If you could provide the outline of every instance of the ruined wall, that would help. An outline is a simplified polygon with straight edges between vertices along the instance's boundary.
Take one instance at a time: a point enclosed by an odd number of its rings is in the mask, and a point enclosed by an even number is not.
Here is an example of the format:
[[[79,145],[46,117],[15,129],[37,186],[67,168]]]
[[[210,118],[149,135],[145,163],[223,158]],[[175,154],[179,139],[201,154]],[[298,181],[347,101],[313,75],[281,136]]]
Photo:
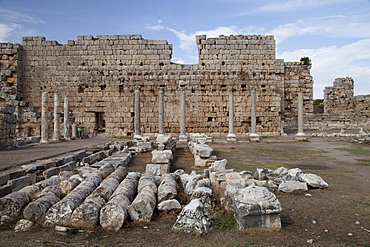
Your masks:
[[[20,49],[20,45],[7,43],[0,43],[0,111],[0,148],[2,148],[13,144],[14,139],[16,135],[17,111],[19,103],[17,95],[18,89],[18,64]]]
[[[273,36],[248,35],[222,36],[215,38],[207,38],[204,34],[196,37],[199,55],[199,63],[194,65],[183,65],[171,63],[172,47],[166,40],[146,40],[140,35],[99,35],[95,37],[86,34],[63,45],[55,41],[48,41],[43,37],[24,37],[18,61],[22,64],[22,70],[17,72],[19,82],[18,93],[23,98],[24,106],[19,108],[18,128],[19,134],[25,136],[25,132],[38,134],[39,130],[38,122],[41,109],[41,95],[43,91],[49,92],[49,111],[53,110],[53,93],[58,92],[61,97],[61,103],[66,95],[70,97],[70,107],[74,121],[83,123],[87,132],[91,133],[97,129],[105,129],[108,136],[132,136],[134,132],[134,86],[141,86],[141,114],[142,132],[147,134],[158,133],[158,87],[165,87],[164,95],[165,107],[165,133],[179,134],[179,87],[186,87],[187,132],[202,132],[210,134],[224,134],[228,132],[228,95],[233,90],[235,97],[235,133],[240,134],[248,133],[250,128],[251,86],[256,87],[257,115],[257,132],[262,135],[280,135],[281,120],[296,117],[297,99],[297,92],[304,89],[306,112],[312,112],[312,79],[309,72],[310,67],[299,63],[286,63],[282,60],[275,58],[275,42]]]
[[[333,86],[325,87],[324,92],[324,114],[316,114],[312,116],[308,116],[306,124],[307,128],[317,129],[318,128],[331,129],[346,128],[350,129],[363,128],[369,130],[370,128],[370,95],[362,95],[354,96],[354,83],[353,78],[347,77],[345,78],[336,78],[333,83]]]
[[[313,80],[310,74],[311,65],[305,65],[301,62],[284,62],[284,96],[282,97],[284,100],[284,109],[283,113],[284,127],[289,129],[293,128],[293,129],[297,128],[298,102],[298,93],[303,91],[303,107],[305,115],[309,115],[313,113]]]

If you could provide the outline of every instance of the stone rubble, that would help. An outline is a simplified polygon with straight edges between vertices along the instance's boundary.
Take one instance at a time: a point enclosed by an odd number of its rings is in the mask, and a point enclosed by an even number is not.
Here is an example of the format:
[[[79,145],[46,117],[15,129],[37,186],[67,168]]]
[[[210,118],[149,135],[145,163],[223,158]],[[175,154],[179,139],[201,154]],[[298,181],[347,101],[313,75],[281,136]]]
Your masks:
[[[0,199],[0,206],[2,218],[8,215],[14,218],[22,217],[22,209],[24,218],[48,226],[58,226],[90,229],[95,227],[99,224],[109,230],[119,230],[129,218],[134,221],[150,221],[157,210],[161,214],[171,212],[180,213],[173,228],[202,233],[211,229],[212,219],[210,212],[214,212],[216,205],[215,195],[211,188],[218,190],[224,195],[220,200],[222,206],[229,211],[233,211],[240,230],[259,228],[259,229],[274,230],[281,228],[279,213],[283,210],[278,200],[273,192],[281,192],[288,193],[313,189],[326,189],[329,185],[320,177],[314,174],[305,174],[300,168],[288,169],[281,167],[274,170],[263,168],[258,168],[253,176],[251,171],[237,172],[227,168],[227,160],[219,160],[213,161],[203,174],[198,174],[194,171],[188,174],[181,170],[170,173],[157,174],[153,172],[147,172],[143,174],[130,172],[127,176],[126,167],[132,154],[126,148],[122,148],[125,152],[119,151],[112,153],[107,157],[90,165],[80,166],[73,171],[80,174],[64,171],[53,177],[35,185],[26,187],[18,193],[14,192],[8,196]],[[172,156],[172,150],[158,150],[153,152],[153,160],[167,164]],[[38,208],[42,208],[39,216],[28,214],[26,208],[48,197],[53,196],[54,200],[43,201]],[[189,197],[189,203],[182,208],[178,196],[179,188]],[[199,145],[205,145],[211,139],[200,135],[191,135]],[[25,199],[20,205],[14,205],[15,200],[4,200],[18,194]],[[37,171],[39,166],[29,166],[24,168]],[[30,197],[41,191],[31,202]]]

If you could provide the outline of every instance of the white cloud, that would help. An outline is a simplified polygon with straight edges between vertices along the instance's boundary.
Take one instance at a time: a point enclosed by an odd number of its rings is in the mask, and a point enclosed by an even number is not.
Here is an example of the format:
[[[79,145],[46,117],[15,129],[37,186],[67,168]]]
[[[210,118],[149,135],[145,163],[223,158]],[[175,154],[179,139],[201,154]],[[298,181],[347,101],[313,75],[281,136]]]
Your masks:
[[[278,27],[267,33],[275,36],[276,43],[279,43],[291,37],[299,36],[304,35],[310,35],[314,34],[317,35],[321,33],[329,32],[331,28],[332,27],[326,26],[306,26],[305,27],[306,23],[300,20],[296,22],[278,26]]]
[[[307,10],[307,8],[313,8],[324,7],[322,6],[337,4],[341,3],[345,3],[349,4],[347,0],[290,0],[286,1],[276,0],[272,2],[257,9],[258,12],[290,12],[300,10]],[[352,0],[355,1],[357,0]],[[358,0],[361,1],[363,0]]]
[[[41,24],[45,23],[45,22],[36,17],[31,16],[20,12],[14,11],[7,9],[0,9],[0,16],[1,18],[11,22],[21,23],[19,22],[26,23],[37,24]]]
[[[300,58],[306,56],[310,58],[312,62],[311,74],[314,78],[314,98],[323,98],[323,90],[325,86],[331,86],[335,78],[346,77],[353,77],[355,84],[355,94],[370,94],[370,69],[365,63],[360,63],[365,60],[370,60],[370,39],[364,39],[341,47],[333,46],[324,47],[319,49],[303,49],[292,52],[285,52],[278,54],[278,58],[282,58],[286,61],[299,61]]]
[[[20,28],[21,26],[18,24],[4,24],[0,23],[0,42],[8,42],[7,38],[12,35],[12,31],[13,31]]]

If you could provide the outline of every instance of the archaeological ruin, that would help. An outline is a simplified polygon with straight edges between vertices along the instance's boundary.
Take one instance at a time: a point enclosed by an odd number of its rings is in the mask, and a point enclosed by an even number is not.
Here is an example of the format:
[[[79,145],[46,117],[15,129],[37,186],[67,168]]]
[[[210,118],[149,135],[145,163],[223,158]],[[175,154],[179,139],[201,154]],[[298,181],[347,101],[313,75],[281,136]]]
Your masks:
[[[350,78],[336,78],[332,87],[324,88],[324,113],[314,113],[313,79],[310,73],[311,63],[306,58],[296,62],[286,62],[282,59],[276,59],[275,41],[273,36],[249,35],[221,35],[217,38],[208,38],[204,35],[195,36],[198,49],[198,64],[186,65],[171,62],[172,52],[172,45],[165,40],[153,40],[143,39],[141,35],[83,35],[65,44],[47,40],[43,37],[24,37],[22,44],[0,43],[1,88],[0,97],[0,147],[12,146],[17,137],[41,136],[41,141],[56,140],[76,137],[76,125],[83,122],[85,135],[93,135],[102,130],[107,136],[114,137],[161,134],[166,133],[176,137],[185,138],[187,133],[203,133],[224,136],[232,139],[236,136],[246,136],[251,134],[275,136],[283,134],[285,129],[297,129],[298,115],[298,94],[302,92],[304,122],[304,129],[359,128],[369,129],[370,95],[354,96],[354,81]],[[234,107],[231,112],[229,101],[231,93]],[[158,108],[159,97],[163,98],[162,108]],[[47,120],[47,126],[42,127],[41,118]],[[157,118],[161,113],[163,118],[159,123]],[[255,114],[253,114],[253,102],[255,102]],[[230,122],[230,114],[234,118]],[[230,130],[230,123],[234,124]]]

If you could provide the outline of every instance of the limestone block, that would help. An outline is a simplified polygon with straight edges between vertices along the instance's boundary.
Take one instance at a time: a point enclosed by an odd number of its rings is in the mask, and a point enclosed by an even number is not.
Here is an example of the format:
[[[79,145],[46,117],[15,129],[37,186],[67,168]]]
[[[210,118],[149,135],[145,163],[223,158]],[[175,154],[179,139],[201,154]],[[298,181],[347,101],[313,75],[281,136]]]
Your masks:
[[[168,164],[173,158],[172,152],[171,150],[155,151],[157,150],[153,151],[152,152],[152,162],[153,162],[157,164]]]
[[[245,188],[239,189],[237,191],[234,195],[233,202],[234,213],[238,226],[240,230],[251,228],[260,228],[281,229],[281,223],[279,214],[283,211],[280,203],[276,196],[265,188],[264,187],[250,186]]]
[[[0,186],[2,186],[6,184],[7,184],[7,183],[9,179],[9,175],[7,174],[3,174],[5,175],[1,175],[0,178]]]
[[[226,169],[227,161],[228,160],[224,159],[222,160],[215,161],[211,164],[210,171],[224,171]]]
[[[238,172],[232,172],[228,173],[225,173],[225,180],[227,185],[237,185],[241,187],[245,187],[246,186],[246,182],[245,178],[241,176]]]
[[[278,191],[281,192],[289,193],[296,192],[304,192],[308,191],[308,188],[306,183],[305,182],[293,181],[283,181],[280,185],[279,183]]]
[[[302,174],[304,173],[298,175],[299,182],[300,181],[306,183],[307,183],[307,185],[314,188],[318,188],[322,189],[327,188],[329,187],[328,183],[327,183],[319,176],[315,174]]]
[[[12,189],[12,191],[16,191],[22,188],[31,184],[31,182],[32,178],[28,176],[24,176],[22,177],[16,178],[8,181],[8,184],[11,185]]]
[[[51,177],[52,176],[59,174],[60,170],[61,172],[60,167],[53,167],[51,168],[50,168],[44,171],[43,173],[43,177],[46,179]]]
[[[170,164],[168,163],[164,164],[146,164],[146,172],[149,172],[156,176],[159,176],[164,174],[169,173]]]
[[[169,199],[171,200],[166,200],[159,203],[158,203],[157,207],[160,212],[166,212],[173,211],[177,212],[181,210],[181,204],[175,199]]]
[[[196,144],[194,145],[195,153],[195,154],[202,158],[208,158],[212,155],[213,149],[207,145],[203,144]]]

